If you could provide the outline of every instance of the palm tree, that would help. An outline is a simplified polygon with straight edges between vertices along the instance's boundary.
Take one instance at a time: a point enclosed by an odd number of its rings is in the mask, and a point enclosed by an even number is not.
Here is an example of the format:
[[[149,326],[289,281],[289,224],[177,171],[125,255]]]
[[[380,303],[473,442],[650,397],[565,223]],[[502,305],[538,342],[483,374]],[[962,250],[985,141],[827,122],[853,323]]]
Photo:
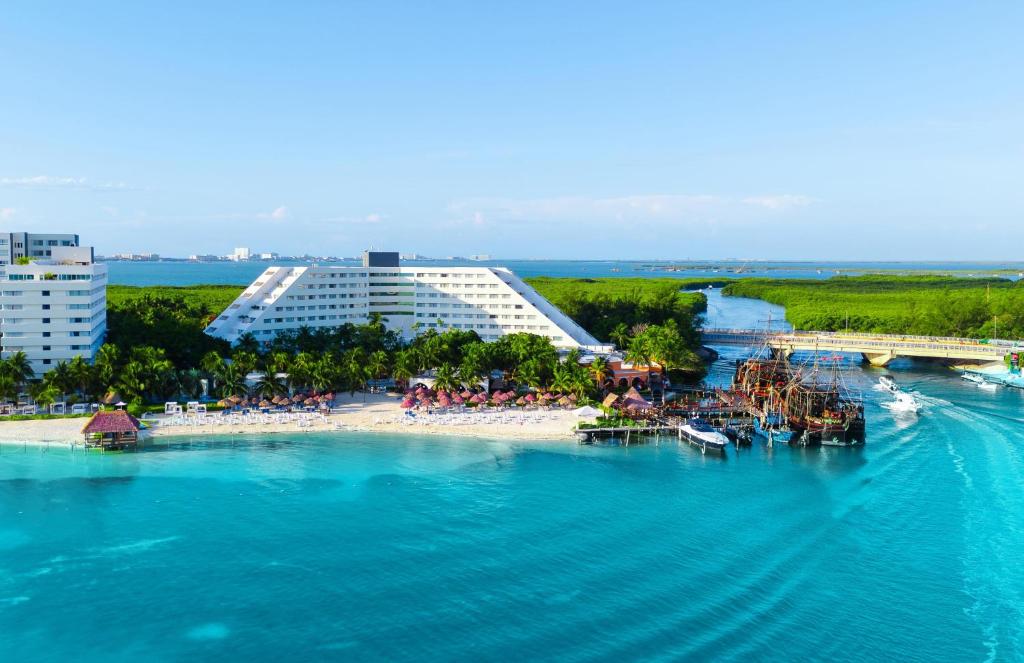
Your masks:
[[[190,398],[197,399],[203,394],[202,381],[203,373],[199,370],[195,368],[180,371],[178,377],[178,381],[184,394]]]
[[[0,373],[0,401],[12,401],[17,398],[18,390],[17,385],[13,377],[6,373]]]
[[[369,358],[367,368],[369,373],[373,378],[378,379],[384,376],[387,372],[389,367],[388,356],[385,351],[380,350],[372,353]]]
[[[266,398],[270,398],[286,391],[286,386],[284,380],[276,373],[268,369],[264,371],[263,375],[256,381],[255,386],[256,393]]]
[[[626,348],[629,342],[630,336],[627,325],[620,322],[614,327],[609,336],[616,346],[621,349]]]
[[[11,376],[15,383],[16,388],[20,390],[28,381],[35,377],[35,373],[27,356],[24,351],[17,351],[8,357],[4,363],[7,374]]]
[[[239,336],[234,347],[238,351],[243,351],[254,354],[259,354],[260,346],[259,342],[251,332],[245,332]]]
[[[75,390],[81,395],[86,394],[93,379],[93,368],[85,361],[81,355],[76,355],[69,364],[68,368],[71,380],[75,386]]]
[[[589,367],[589,372],[600,389],[602,388],[610,373],[610,369],[607,361],[604,357],[596,356]]]
[[[416,375],[418,371],[417,362],[415,351],[410,349],[397,352],[394,359],[394,365],[392,371],[392,375],[395,380],[399,382],[406,382]]]
[[[435,373],[434,388],[438,390],[444,390],[449,391],[457,389],[461,386],[457,377],[455,369],[449,362],[442,362],[436,369]]]
[[[630,342],[625,355],[625,360],[633,364],[634,367],[643,366],[647,369],[647,374],[645,384],[650,382],[650,365],[652,361],[652,350],[646,336],[642,335],[633,338]]]
[[[233,363],[231,364],[225,364],[217,375],[217,380],[220,386],[220,393],[223,398],[239,394],[245,394],[247,390],[245,379],[245,374],[241,372],[237,365]]]

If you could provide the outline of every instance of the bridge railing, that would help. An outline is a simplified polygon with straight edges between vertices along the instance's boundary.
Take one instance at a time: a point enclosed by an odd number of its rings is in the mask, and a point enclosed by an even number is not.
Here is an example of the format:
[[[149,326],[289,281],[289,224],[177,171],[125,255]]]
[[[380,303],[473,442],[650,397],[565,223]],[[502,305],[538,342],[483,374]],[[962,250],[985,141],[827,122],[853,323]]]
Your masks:
[[[1024,352],[1024,344],[1007,340],[996,340],[983,343],[978,339],[916,335],[871,334],[865,333],[793,331],[791,332],[770,332],[754,329],[704,329],[703,334],[707,336],[725,338],[747,339],[765,342],[808,344],[818,344],[828,347],[844,345],[885,349],[894,348],[912,348],[932,350],[965,351],[975,351],[987,354],[1004,354],[1010,352]]]

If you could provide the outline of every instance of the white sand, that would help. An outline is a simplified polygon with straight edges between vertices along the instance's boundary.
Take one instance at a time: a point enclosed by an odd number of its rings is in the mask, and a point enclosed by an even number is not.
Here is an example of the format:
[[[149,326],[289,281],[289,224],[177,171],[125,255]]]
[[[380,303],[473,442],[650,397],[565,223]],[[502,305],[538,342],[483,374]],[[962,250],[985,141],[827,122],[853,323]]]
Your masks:
[[[345,430],[479,437],[503,439],[572,439],[577,418],[569,410],[545,412],[541,421],[529,421],[527,413],[513,410],[506,413],[508,423],[489,423],[450,425],[418,423],[411,425],[403,424],[404,412],[399,406],[400,398],[392,395],[357,395],[350,397],[346,394],[338,398],[336,407],[340,412],[328,416],[326,422],[316,418],[311,426],[300,426],[296,423],[186,426],[155,425],[144,435],[156,438],[168,436],[218,435],[276,433],[335,432],[340,425]],[[89,418],[60,419],[0,422],[0,444],[15,444],[78,443],[82,441],[81,430]],[[418,416],[418,421],[429,421],[430,417]]]

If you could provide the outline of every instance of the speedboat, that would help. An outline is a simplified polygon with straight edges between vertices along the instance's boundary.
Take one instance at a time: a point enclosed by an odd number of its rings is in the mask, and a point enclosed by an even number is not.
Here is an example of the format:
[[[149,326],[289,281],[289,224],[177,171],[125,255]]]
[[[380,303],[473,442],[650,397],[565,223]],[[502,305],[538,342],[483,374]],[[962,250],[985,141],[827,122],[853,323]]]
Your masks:
[[[892,393],[896,393],[900,390],[895,381],[890,375],[884,375],[879,378],[879,384],[883,389]]]
[[[893,400],[888,402],[881,403],[881,406],[895,413],[916,413],[920,409],[920,405],[912,395],[897,390],[893,395]]]
[[[997,389],[997,383],[982,378],[982,380],[976,384],[977,386],[982,389],[993,391]]]
[[[691,445],[700,448],[704,454],[709,450],[724,452],[729,442],[728,437],[722,433],[717,431],[706,421],[699,419],[691,419],[679,428],[680,437]]]
[[[976,373],[965,372],[962,375],[962,379],[972,382],[976,384],[982,384],[987,381],[980,375]]]

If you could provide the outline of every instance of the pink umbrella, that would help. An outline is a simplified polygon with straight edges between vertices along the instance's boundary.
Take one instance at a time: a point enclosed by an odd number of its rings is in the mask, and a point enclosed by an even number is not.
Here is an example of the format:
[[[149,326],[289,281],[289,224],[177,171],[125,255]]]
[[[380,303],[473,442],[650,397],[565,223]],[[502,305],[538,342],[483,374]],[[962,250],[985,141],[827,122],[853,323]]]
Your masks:
[[[460,405],[464,403],[464,398],[460,395],[459,394],[455,394],[452,399],[452,401],[456,404]]]
[[[468,390],[463,390],[465,391],[461,392],[461,396],[464,400],[465,399],[471,398],[473,394]]]
[[[527,402],[533,402],[537,399],[536,398],[532,392],[530,393],[529,393],[524,397]]]
[[[412,408],[414,405],[414,401],[410,400],[403,400],[400,405],[401,408],[405,409]]]

